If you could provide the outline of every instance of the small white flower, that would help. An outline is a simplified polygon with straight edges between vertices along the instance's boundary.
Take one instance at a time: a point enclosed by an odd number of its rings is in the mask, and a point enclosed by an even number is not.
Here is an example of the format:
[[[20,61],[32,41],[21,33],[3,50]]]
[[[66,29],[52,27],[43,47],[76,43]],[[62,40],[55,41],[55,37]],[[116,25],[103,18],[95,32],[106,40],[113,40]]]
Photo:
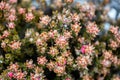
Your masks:
[[[33,42],[33,38],[30,38],[29,41],[32,42]]]

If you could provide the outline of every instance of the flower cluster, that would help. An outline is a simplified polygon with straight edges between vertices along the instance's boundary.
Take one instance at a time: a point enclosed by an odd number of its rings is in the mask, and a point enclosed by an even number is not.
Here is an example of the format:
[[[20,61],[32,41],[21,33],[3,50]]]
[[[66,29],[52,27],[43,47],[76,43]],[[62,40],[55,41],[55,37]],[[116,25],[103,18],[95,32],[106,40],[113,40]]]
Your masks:
[[[120,80],[120,52],[120,27],[112,25],[109,30],[105,35],[99,35],[103,31],[100,21],[94,19],[98,17],[95,14],[96,9],[94,4],[88,3],[75,5],[71,5],[74,0],[65,0],[62,6],[60,11],[58,10],[53,10],[52,16],[50,16],[43,14],[43,10],[37,10],[30,6],[24,7],[22,3],[17,6],[17,0],[4,0],[0,2],[0,80],[82,80],[80,79],[87,80]],[[59,0],[61,3],[63,1]]]
[[[98,33],[99,31],[99,30],[96,24],[89,22],[87,26],[86,27],[87,33],[88,33],[95,37]]]

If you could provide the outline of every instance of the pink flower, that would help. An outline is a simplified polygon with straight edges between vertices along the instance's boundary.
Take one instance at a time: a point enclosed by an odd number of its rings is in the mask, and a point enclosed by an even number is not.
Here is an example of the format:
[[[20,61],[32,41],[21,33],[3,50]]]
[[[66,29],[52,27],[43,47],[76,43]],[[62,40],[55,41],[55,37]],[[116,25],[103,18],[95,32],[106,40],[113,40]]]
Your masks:
[[[53,40],[58,33],[57,30],[52,30],[48,32],[48,34],[49,38],[53,38]]]
[[[30,69],[32,69],[34,67],[33,60],[28,61],[27,59],[26,63],[26,67]]]
[[[3,33],[2,37],[4,38],[9,36],[10,33],[9,33],[6,29]]]
[[[25,13],[25,9],[23,8],[19,8],[18,11],[19,14],[24,14]]]
[[[81,44],[85,42],[85,38],[84,37],[80,37],[79,39],[78,37],[78,40]]]
[[[60,66],[64,66],[67,62],[66,63],[66,58],[62,56],[60,56],[56,58],[56,65]]]
[[[2,42],[1,45],[2,48],[5,48],[6,47],[6,43],[4,42]]]
[[[78,34],[81,28],[81,26],[77,23],[75,23],[71,25],[71,29],[76,33],[76,36]]]
[[[105,59],[111,59],[113,56],[111,51],[103,51],[103,55]]]
[[[119,27],[117,27],[111,26],[110,28],[110,32],[114,33],[112,34],[117,34],[118,32]]]
[[[80,50],[82,53],[85,53],[86,46],[84,45],[83,45]]]
[[[36,45],[39,46],[45,45],[43,43],[44,41],[43,40],[38,38],[36,41]]]
[[[25,16],[26,21],[28,22],[32,20],[33,20],[34,16],[32,13],[27,13]]]
[[[47,41],[48,39],[48,33],[47,32],[43,32],[39,35],[43,41]]]
[[[115,35],[116,40],[119,44],[120,42],[120,34],[119,33]]]
[[[9,22],[11,23],[8,23],[8,27],[12,29],[16,26],[15,25],[13,22]]]
[[[65,80],[72,80],[70,78],[66,78]]]
[[[13,8],[11,9],[10,10],[10,14],[16,15],[14,14],[16,14],[16,10]]]
[[[16,20],[16,16],[12,14],[10,14],[8,18],[9,21],[15,21]]]
[[[93,46],[89,44],[90,45],[83,45],[80,50],[82,53],[90,53],[90,54],[94,52],[93,49],[95,48]]]
[[[110,67],[111,66],[111,62],[112,61],[108,60],[105,59],[101,61],[101,64],[105,67]]]
[[[55,66],[54,70],[52,70],[56,73],[57,73],[58,76],[60,76],[60,75],[65,73],[65,66]]]
[[[54,67],[55,66],[54,62],[50,61],[51,62],[47,63],[46,67],[47,67],[51,72]]]
[[[72,19],[74,22],[78,22],[80,19],[79,15],[75,13],[73,14],[72,15]]]
[[[4,9],[9,10],[10,10],[11,6],[10,4],[6,3]]]
[[[17,63],[13,64],[14,63],[10,64],[9,70],[16,71],[14,72],[18,71],[19,65]]]
[[[25,80],[23,78],[25,77],[25,73],[24,73],[20,71],[21,72],[17,72],[15,76],[16,79],[19,80]]]
[[[51,20],[49,16],[45,16],[41,18],[40,19],[42,24],[47,25],[48,25],[48,24]]]
[[[3,10],[5,8],[6,2],[1,1],[0,4],[0,10]]]
[[[71,33],[71,32],[66,31],[65,30],[64,35],[66,38],[67,39],[72,38]]]
[[[89,53],[90,54],[94,52],[94,47],[93,46],[89,44],[90,45],[86,45],[85,52],[85,53]]]
[[[119,47],[119,44],[115,41],[111,40],[110,43],[110,47],[115,48]]]
[[[57,45],[61,48],[63,48],[67,46],[68,44],[67,40],[65,36],[61,36],[57,38],[55,42],[56,42],[56,46]]]
[[[18,49],[20,48],[21,44],[21,42],[17,41],[13,41],[11,42],[13,43],[9,44],[9,48],[10,46],[13,50]]]
[[[87,68],[87,65],[92,63],[90,62],[92,61],[90,57],[88,56],[79,56],[78,58],[77,56],[76,62],[78,66],[78,68]]]
[[[13,78],[13,74],[14,76],[13,72],[8,72],[8,76],[11,78]]]
[[[47,61],[46,57],[40,56],[42,57],[38,57],[37,60],[38,64],[43,65],[45,65]]]
[[[82,53],[87,53],[88,54],[89,53],[90,54],[94,52],[93,49],[95,48],[93,46],[89,44],[90,45],[83,45],[80,50]]]
[[[87,29],[87,33],[92,34],[93,38],[94,37],[98,34],[100,30],[99,29],[95,23],[89,22],[86,28]]]
[[[9,0],[10,4],[11,2],[12,4],[17,2],[17,0]]]
[[[1,1],[0,4],[0,10],[6,10],[10,9],[10,5],[7,3],[3,1]]]
[[[57,49],[57,48],[54,47],[50,47],[50,51],[47,53],[54,57],[56,55],[59,53]]]

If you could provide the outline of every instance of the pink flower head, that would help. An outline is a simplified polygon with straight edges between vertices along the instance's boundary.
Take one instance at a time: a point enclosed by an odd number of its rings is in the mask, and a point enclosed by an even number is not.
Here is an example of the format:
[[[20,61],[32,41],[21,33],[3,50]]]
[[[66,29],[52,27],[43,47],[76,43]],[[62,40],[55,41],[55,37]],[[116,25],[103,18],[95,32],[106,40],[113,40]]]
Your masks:
[[[96,24],[92,22],[89,22],[87,26],[86,25],[87,33],[92,34],[93,37],[95,37],[99,32],[100,31]]]
[[[14,63],[10,64],[9,70],[16,72],[18,71],[19,65],[17,63],[13,64]]]
[[[71,32],[66,31],[65,30],[64,35],[66,38],[67,39],[72,38],[71,33]]]
[[[57,60],[56,65],[60,66],[64,66],[67,62],[66,63],[66,58],[61,56],[60,56],[56,58],[56,62]]]
[[[16,75],[16,79],[19,80],[23,80],[24,76],[25,78],[25,73],[24,73],[20,71],[21,72],[17,72]]]
[[[118,33],[119,29],[119,27],[117,25],[116,27],[112,26],[110,28],[110,32],[116,35]]]
[[[83,45],[80,50],[82,53],[85,53],[86,46],[84,45]]]
[[[1,45],[2,48],[5,48],[6,47],[6,43],[4,42],[2,42]]]
[[[32,13],[27,13],[25,16],[26,21],[28,22],[32,20],[33,20],[34,16]]]
[[[18,11],[19,14],[24,14],[25,13],[25,9],[23,8],[19,8]]]
[[[9,21],[15,21],[16,20],[16,16],[12,14],[10,14],[8,18]]]
[[[63,48],[67,46],[68,44],[67,40],[65,36],[60,36],[56,39],[55,43],[56,41],[56,45],[57,45],[61,48]]]
[[[76,33],[76,36],[78,34],[81,28],[82,27],[78,24],[80,23],[75,23],[71,25],[71,29]]]
[[[65,66],[55,66],[54,70],[52,70],[56,73],[58,74],[56,75],[60,75],[63,74],[65,71]]]
[[[11,23],[8,23],[8,27],[12,29],[16,26],[15,25],[13,22],[9,22]]]
[[[13,72],[8,72],[8,76],[11,78],[13,78],[13,74],[14,76]]]
[[[18,0],[9,0],[9,2],[13,4],[18,2],[16,1]]]
[[[66,78],[65,80],[72,80],[70,78]]]
[[[85,53],[90,54],[94,52],[94,46],[90,44],[88,44],[87,46],[86,44]]]
[[[76,60],[78,67],[79,68],[87,68],[88,65],[91,64],[91,58],[88,56],[79,56],[79,58],[78,56]]]
[[[80,50],[82,53],[87,53],[88,54],[89,53],[90,54],[94,52],[93,48],[94,50],[94,47],[93,46],[89,44],[90,45],[83,45]]]
[[[115,41],[111,40],[110,43],[110,47],[112,48],[116,48],[120,45]]]
[[[16,10],[13,8],[11,9],[10,10],[10,14],[16,15],[14,14],[16,14]]]
[[[40,56],[42,57],[38,57],[37,60],[38,64],[43,65],[44,65],[48,62],[47,61],[46,57]]]
[[[0,4],[0,10],[6,10],[10,9],[10,7],[9,3],[7,3],[3,1],[1,1]]]
[[[2,37],[5,38],[3,37],[8,37],[10,34],[6,29],[3,33]]]
[[[37,47],[38,46],[42,46],[44,41],[43,40],[38,38],[36,42]]]
[[[50,38],[56,38],[54,37],[58,34],[57,30],[52,30],[48,32],[49,39]]]
[[[79,15],[77,13],[73,13],[75,14],[72,14],[72,19],[74,22],[78,22],[80,19]]]
[[[47,65],[46,65],[49,70],[52,71],[52,69],[53,69],[55,65],[53,61],[49,61],[51,62],[47,63]]]
[[[21,43],[22,42],[16,41],[12,41],[10,45],[9,43],[9,47],[13,49],[13,50],[18,49],[20,49]]]
[[[52,56],[54,56],[58,54],[58,52],[57,48],[53,47],[50,47],[50,51],[47,53],[50,54]]]
[[[51,20],[52,19],[48,16],[45,16],[39,19],[42,20],[40,22],[45,25],[49,25],[48,24]]]
[[[9,3],[6,3],[4,9],[6,10],[10,10],[11,6]]]
[[[0,4],[0,10],[3,10],[5,8],[6,2],[1,1]]]

